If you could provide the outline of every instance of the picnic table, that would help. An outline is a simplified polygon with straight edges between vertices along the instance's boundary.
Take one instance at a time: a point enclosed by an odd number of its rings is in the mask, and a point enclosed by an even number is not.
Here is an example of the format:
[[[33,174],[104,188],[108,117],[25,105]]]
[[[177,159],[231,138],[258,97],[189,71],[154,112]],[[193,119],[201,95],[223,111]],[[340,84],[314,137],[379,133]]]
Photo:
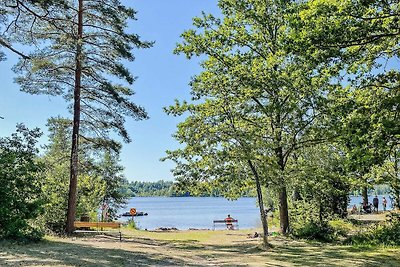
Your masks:
[[[75,221],[74,223],[74,227],[76,228],[74,232],[77,233],[103,233],[110,232],[109,228],[110,229],[117,229],[119,234],[119,238],[121,242],[122,240],[121,225],[123,223],[119,222],[89,222]],[[79,229],[84,229],[82,230],[77,230]]]

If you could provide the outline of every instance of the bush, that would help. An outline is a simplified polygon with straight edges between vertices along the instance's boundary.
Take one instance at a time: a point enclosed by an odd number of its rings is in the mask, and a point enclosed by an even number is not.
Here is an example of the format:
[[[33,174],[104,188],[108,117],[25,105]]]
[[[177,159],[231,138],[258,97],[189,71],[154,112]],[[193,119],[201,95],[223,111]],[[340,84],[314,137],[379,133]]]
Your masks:
[[[131,218],[128,222],[127,228],[132,229],[137,229],[137,227],[135,221],[132,219]]]
[[[22,125],[17,125],[17,133],[12,134],[12,136],[7,138],[0,138],[0,234],[0,238],[30,240],[36,240],[41,238],[43,234],[38,229],[33,227],[32,221],[43,211],[43,201],[41,192],[42,170],[43,166],[36,161],[37,150],[35,146],[41,134],[38,129],[30,130]]]
[[[396,246],[400,246],[400,218],[398,215],[392,214],[390,219],[386,222],[376,225],[370,227],[365,231],[359,233],[349,238],[345,242],[346,244],[359,245],[377,245]]]
[[[303,225],[297,228],[293,229],[292,234],[294,237],[304,239],[320,241],[325,242],[330,242],[335,240],[336,238],[335,232],[333,227],[331,226],[326,222],[317,222],[309,221],[311,222],[307,222]]]
[[[314,200],[300,200],[302,201],[297,201],[292,204],[291,212],[290,216],[292,229],[291,230],[291,235],[297,238],[327,242],[337,241],[340,238],[346,237],[353,227],[351,222],[338,218],[342,214],[333,214],[331,211],[327,210],[321,213],[321,206],[319,202]]]
[[[341,219],[335,219],[337,220],[333,220],[329,221],[329,225],[334,229],[334,233],[337,239],[338,238],[343,237],[347,237],[350,232],[354,230],[354,226],[352,222],[350,221],[345,220]]]
[[[301,225],[297,224],[297,227],[293,229],[292,234],[294,237],[299,238],[324,242],[332,242],[344,237],[347,237],[348,235],[354,228],[353,224],[351,222],[340,219],[337,219],[329,221],[316,222],[310,221],[305,223]]]

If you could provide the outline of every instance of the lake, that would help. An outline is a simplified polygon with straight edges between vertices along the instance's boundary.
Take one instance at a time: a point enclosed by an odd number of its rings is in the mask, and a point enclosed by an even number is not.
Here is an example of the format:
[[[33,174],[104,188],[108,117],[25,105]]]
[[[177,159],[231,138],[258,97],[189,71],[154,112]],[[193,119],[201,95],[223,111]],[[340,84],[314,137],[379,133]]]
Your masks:
[[[145,229],[152,230],[161,227],[174,227],[183,230],[191,228],[202,229],[213,229],[213,220],[223,220],[229,214],[239,221],[239,228],[246,229],[261,227],[259,215],[259,210],[256,203],[256,198],[241,198],[235,201],[230,201],[226,199],[218,197],[135,197],[130,199],[126,208],[121,210],[120,213],[126,212],[131,208],[135,208],[139,211],[147,212],[148,216],[135,217],[135,223],[141,229]],[[349,208],[354,204],[358,206],[361,201],[361,197],[351,197]],[[129,217],[121,217],[120,220],[126,221]],[[381,210],[382,196],[379,196]],[[390,201],[386,195],[388,202],[388,209],[390,206]],[[224,225],[220,225],[218,229],[224,229]],[[369,197],[371,203],[373,197]]]
[[[134,197],[129,200],[127,208],[122,211],[129,211],[129,208],[133,207],[140,211],[147,212],[148,216],[135,217],[136,225],[141,229],[146,229],[151,230],[160,227],[175,227],[182,230],[191,228],[204,229],[212,229],[213,225],[213,220],[224,220],[229,213],[234,219],[238,219],[240,228],[253,228],[261,225],[259,217],[259,210],[256,204],[256,198],[241,198],[235,201],[230,201],[226,199],[217,197]],[[129,217],[122,217],[121,220],[127,220]]]

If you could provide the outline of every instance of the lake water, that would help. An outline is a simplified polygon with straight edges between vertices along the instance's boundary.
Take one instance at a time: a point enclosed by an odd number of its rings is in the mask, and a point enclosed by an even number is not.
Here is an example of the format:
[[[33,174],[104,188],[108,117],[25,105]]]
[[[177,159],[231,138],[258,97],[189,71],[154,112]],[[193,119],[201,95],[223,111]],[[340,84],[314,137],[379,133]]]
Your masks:
[[[133,218],[140,229],[146,229],[151,230],[160,227],[174,227],[182,230],[191,228],[204,229],[212,229],[213,225],[213,220],[223,220],[229,213],[234,219],[238,219],[240,228],[253,228],[261,225],[259,217],[259,210],[256,204],[256,198],[241,198],[235,201],[230,201],[224,198],[212,197],[135,197],[130,199],[126,209],[122,211],[129,211],[129,207],[133,207],[140,211],[147,212],[149,216],[142,216]],[[122,217],[121,220],[127,220],[129,217]],[[221,227],[224,228],[223,224]]]
[[[349,208],[350,208],[355,204],[358,208],[360,205],[363,201],[361,196],[351,196],[350,199]],[[384,195],[387,201],[387,205],[386,209],[388,210],[392,208],[393,205],[389,195]],[[378,209],[382,211],[383,210],[382,199],[383,195],[378,195],[379,203]],[[369,203],[372,203],[374,196],[369,196],[368,199]]]
[[[141,229],[145,229],[152,230],[161,227],[174,227],[183,230],[191,228],[204,229],[213,229],[213,220],[223,220],[229,214],[239,222],[239,228],[246,229],[261,227],[259,212],[256,202],[256,198],[241,198],[235,201],[230,201],[226,199],[217,197],[204,197],[200,198],[196,197],[135,197],[130,199],[126,208],[121,210],[120,213],[129,211],[129,208],[135,208],[139,211],[147,212],[148,216],[135,217],[136,225]],[[349,208],[355,203],[358,207],[363,198],[360,197],[351,197]],[[382,210],[382,196],[379,196],[380,206],[380,210]],[[390,199],[386,196],[388,203],[388,210],[390,206]],[[121,217],[120,220],[124,221],[129,217]],[[224,229],[224,225],[221,225],[217,228]],[[369,200],[371,203],[373,197],[371,196]]]

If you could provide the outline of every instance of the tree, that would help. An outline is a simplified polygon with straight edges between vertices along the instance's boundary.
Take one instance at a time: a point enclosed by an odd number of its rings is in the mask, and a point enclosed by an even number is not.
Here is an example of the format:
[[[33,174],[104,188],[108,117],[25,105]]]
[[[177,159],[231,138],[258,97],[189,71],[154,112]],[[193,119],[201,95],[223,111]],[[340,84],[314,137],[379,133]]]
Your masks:
[[[46,19],[32,27],[30,33],[39,44],[39,48],[29,55],[30,61],[22,61],[14,68],[20,74],[16,81],[21,85],[21,90],[33,94],[47,94],[55,96],[62,96],[70,105],[73,117],[72,141],[70,159],[70,183],[66,232],[72,233],[76,210],[76,193],[79,165],[79,142],[82,129],[87,135],[83,138],[100,146],[107,146],[115,150],[119,150],[119,144],[112,140],[109,135],[110,131],[115,131],[122,137],[125,142],[130,142],[130,138],[124,126],[126,116],[139,120],[147,118],[146,111],[129,100],[134,93],[128,86],[134,82],[134,78],[128,69],[123,66],[121,60],[133,60],[132,48],[150,48],[151,43],[141,41],[139,37],[135,34],[126,33],[127,19],[135,19],[135,11],[122,5],[119,0],[80,0],[76,1],[66,1],[62,4],[53,5],[45,9],[40,9],[36,12],[46,14]],[[129,85],[116,84],[109,80],[110,75],[123,80]]]
[[[37,162],[37,152],[36,144],[41,134],[39,129],[30,130],[23,125],[18,124],[16,133],[12,133],[11,137],[0,138],[0,204],[0,238],[19,238],[36,239],[41,237],[43,234],[31,225],[30,220],[34,219],[42,212],[43,200],[41,192],[42,174],[43,165]]]
[[[291,163],[288,167],[294,174],[295,184],[299,195],[296,200],[304,200],[300,204],[305,202],[314,204],[313,209],[307,210],[304,217],[317,218],[320,223],[326,222],[330,219],[335,216],[342,218],[347,217],[347,208],[349,201],[350,181],[346,167],[346,155],[343,151],[338,143],[330,142],[330,143],[302,149],[301,153],[296,157],[296,161]],[[294,201],[295,205],[299,204]]]
[[[127,204],[127,199],[129,195],[123,192],[123,188],[127,181],[122,173],[124,169],[121,165],[118,164],[119,160],[119,152],[114,152],[109,150],[104,152],[100,161],[96,164],[95,168],[95,172],[101,179],[105,186],[105,191],[103,195],[101,201],[103,206],[107,206],[108,210],[108,215],[109,219],[117,218],[117,213],[120,208],[124,207],[125,204]]]
[[[389,186],[389,192],[384,193],[390,193],[393,200],[392,202],[393,208],[400,209],[400,149],[398,145],[392,149],[389,156],[383,164],[376,166],[375,165],[369,175],[371,180],[373,179],[376,184],[381,184],[385,186]]]
[[[46,20],[48,15],[49,14],[36,12],[37,8],[48,8],[53,5],[66,3],[64,0],[7,0],[0,4],[0,29],[2,33],[0,37],[0,46],[20,56],[22,58],[26,59],[30,58],[19,49],[16,48],[12,43],[17,42],[30,45],[35,41],[30,38],[30,29],[39,21]],[[0,61],[5,59],[5,54],[0,50]],[[25,25],[32,25],[26,29]],[[25,26],[21,27],[20,23]]]
[[[80,176],[77,187],[78,194],[77,203],[77,217],[88,216],[92,219],[97,220],[98,209],[106,203],[109,207],[109,219],[115,218],[117,210],[124,203],[127,195],[120,193],[125,181],[124,177],[119,173],[124,169],[118,163],[118,153],[114,152],[111,159],[109,148],[100,148],[96,145],[83,139],[80,145],[81,149],[79,154]],[[72,131],[72,124],[71,120],[58,117],[48,119],[49,134],[49,143],[46,148],[45,154],[41,160],[46,163],[45,180],[43,186],[44,196],[47,200],[41,220],[46,229],[56,233],[61,233],[65,228],[66,219],[64,211],[68,201],[69,167],[68,161],[69,155],[69,151],[68,140]]]
[[[231,199],[238,198],[250,188],[256,188],[261,221],[263,228],[263,246],[268,248],[268,227],[261,184],[266,182],[260,174],[264,174],[263,169],[264,149],[254,147],[253,138],[256,128],[243,119],[246,110],[236,110],[236,98],[228,95],[231,88],[217,87],[204,88],[212,98],[205,99],[204,103],[190,105],[183,103],[169,108],[167,112],[176,115],[188,110],[190,114],[184,122],[178,125],[178,132],[174,135],[178,141],[185,144],[185,148],[167,152],[167,158],[173,160],[177,165],[173,173],[182,188],[196,195],[205,191],[218,190],[220,194]],[[196,91],[197,87],[195,85],[192,90]]]
[[[222,97],[214,91],[223,90],[229,97],[229,106],[236,106],[229,111],[241,109],[251,115],[241,114],[241,119],[247,121],[258,129],[250,132],[259,138],[251,149],[264,149],[264,169],[268,169],[273,176],[268,178],[278,189],[281,230],[282,234],[289,231],[289,222],[287,188],[290,178],[284,170],[292,153],[299,148],[321,142],[325,139],[318,133],[311,134],[319,121],[323,121],[325,117],[323,108],[328,84],[326,76],[314,76],[314,66],[296,54],[288,52],[290,47],[287,42],[288,34],[288,20],[297,9],[297,1],[236,1],[220,0],[219,4],[223,17],[219,19],[211,15],[205,15],[201,18],[194,18],[194,26],[198,29],[186,31],[183,35],[184,40],[176,49],[176,53],[183,53],[189,58],[196,55],[204,55],[208,57],[202,64],[204,71],[192,81],[193,100]]]
[[[338,134],[347,149],[350,170],[359,178],[359,182],[363,187],[364,202],[368,202],[367,195],[368,182],[366,178],[373,167],[382,164],[399,141],[399,102],[400,98],[399,89],[399,69],[389,66],[399,58],[399,40],[398,19],[400,12],[398,4],[394,1],[338,1],[316,0],[303,3],[301,11],[294,15],[293,24],[294,33],[290,41],[294,43],[294,48],[299,47],[307,48],[309,59],[317,63],[318,69],[332,73],[332,80],[337,79],[345,88],[343,94],[336,94],[336,101],[339,108],[337,113],[339,130]]]

